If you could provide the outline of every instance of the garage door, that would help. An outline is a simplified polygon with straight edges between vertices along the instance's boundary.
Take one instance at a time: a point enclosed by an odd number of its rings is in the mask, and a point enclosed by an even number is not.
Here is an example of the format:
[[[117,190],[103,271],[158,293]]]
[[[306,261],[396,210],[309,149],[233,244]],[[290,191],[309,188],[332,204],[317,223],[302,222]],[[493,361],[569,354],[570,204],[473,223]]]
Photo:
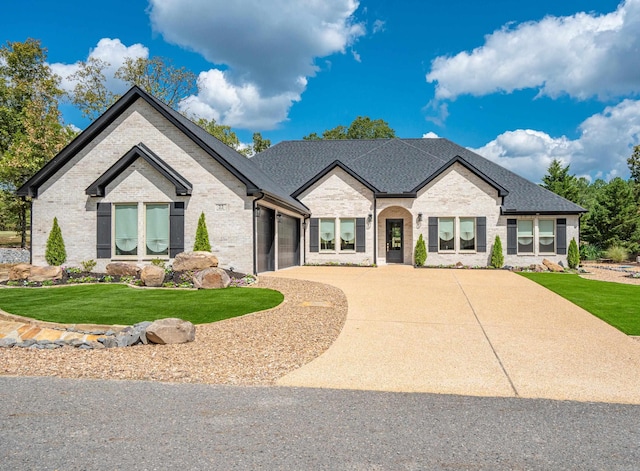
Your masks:
[[[275,271],[275,249],[274,245],[275,227],[275,211],[264,207],[260,207],[260,212],[257,218],[257,272]]]
[[[281,214],[278,223],[278,269],[300,265],[300,220],[296,218]]]

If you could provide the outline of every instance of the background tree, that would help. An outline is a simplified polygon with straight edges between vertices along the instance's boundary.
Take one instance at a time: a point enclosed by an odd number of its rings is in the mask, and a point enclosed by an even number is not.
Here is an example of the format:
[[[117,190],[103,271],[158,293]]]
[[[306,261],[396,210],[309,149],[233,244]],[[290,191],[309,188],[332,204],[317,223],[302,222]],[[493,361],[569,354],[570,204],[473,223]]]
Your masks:
[[[304,140],[337,139],[367,139],[390,138],[396,137],[395,131],[389,126],[387,122],[380,119],[372,120],[368,117],[357,116],[348,128],[342,125],[337,126],[333,129],[325,130],[320,137],[316,132],[303,137]]]
[[[631,156],[627,160],[628,167],[630,171],[630,179],[632,183],[634,188],[634,192],[637,202],[640,203],[640,145],[636,145]]]
[[[543,176],[541,186],[573,202],[578,202],[579,198],[579,189],[578,180],[575,175],[569,174],[570,165],[563,167],[561,161],[554,159],[550,165],[545,176]]]
[[[214,119],[208,120],[203,118],[199,118],[193,122],[221,141],[228,146],[245,156],[250,156],[252,152],[251,146],[243,146],[236,134],[230,126],[218,124]]]
[[[261,133],[255,132],[253,135],[253,153],[256,154],[261,152],[267,149],[271,146],[271,141],[262,137]]]
[[[74,137],[75,132],[63,125],[57,103],[64,94],[59,87],[59,77],[53,74],[46,62],[46,51],[37,40],[29,39],[24,42],[9,42],[0,48],[0,185],[4,209],[8,214],[3,219],[15,221],[21,234],[21,246],[26,247],[27,216],[30,204],[15,195],[15,191],[21,186]]]

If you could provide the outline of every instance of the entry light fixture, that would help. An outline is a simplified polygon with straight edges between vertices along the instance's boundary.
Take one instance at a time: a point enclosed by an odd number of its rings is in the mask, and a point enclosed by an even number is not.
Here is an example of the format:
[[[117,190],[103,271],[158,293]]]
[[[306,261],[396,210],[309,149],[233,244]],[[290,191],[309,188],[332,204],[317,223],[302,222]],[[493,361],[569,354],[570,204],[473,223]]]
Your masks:
[[[276,215],[278,223],[282,222],[281,221],[282,215],[282,213],[277,213],[277,215]]]
[[[417,218],[417,223],[421,223],[423,220],[423,213],[421,212],[419,212]]]
[[[255,217],[260,217],[260,210],[261,212],[260,206],[256,206],[255,211]]]
[[[371,223],[373,218],[373,214],[371,213],[369,213],[367,219],[367,223]]]

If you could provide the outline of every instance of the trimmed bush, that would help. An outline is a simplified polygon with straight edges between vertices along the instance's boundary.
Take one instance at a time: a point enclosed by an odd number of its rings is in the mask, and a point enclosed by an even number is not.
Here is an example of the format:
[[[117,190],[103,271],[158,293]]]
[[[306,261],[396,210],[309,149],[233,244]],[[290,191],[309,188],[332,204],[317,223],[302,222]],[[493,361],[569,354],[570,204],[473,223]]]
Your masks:
[[[580,256],[577,244],[573,237],[569,245],[567,259],[568,264],[570,269],[576,269],[580,262]]]
[[[596,260],[602,257],[602,251],[600,247],[596,245],[592,244],[588,244],[582,245],[579,250],[580,260]]]
[[[624,247],[618,245],[614,245],[610,247],[605,251],[605,256],[606,258],[618,263],[623,262],[628,260],[629,255],[627,251]]]
[[[46,243],[45,259],[49,265],[54,266],[62,265],[66,260],[67,256],[61,230],[58,224],[57,217],[54,217],[53,226]]]
[[[211,250],[208,233],[206,225],[205,216],[203,212],[202,212],[199,219],[196,234],[194,247],[193,251],[205,251],[210,252]]]
[[[415,266],[419,267],[423,266],[427,258],[427,254],[425,242],[421,233],[416,244],[414,254]]]
[[[493,246],[491,258],[491,266],[495,268],[501,268],[504,264],[504,259],[502,245],[500,237],[496,236]]]

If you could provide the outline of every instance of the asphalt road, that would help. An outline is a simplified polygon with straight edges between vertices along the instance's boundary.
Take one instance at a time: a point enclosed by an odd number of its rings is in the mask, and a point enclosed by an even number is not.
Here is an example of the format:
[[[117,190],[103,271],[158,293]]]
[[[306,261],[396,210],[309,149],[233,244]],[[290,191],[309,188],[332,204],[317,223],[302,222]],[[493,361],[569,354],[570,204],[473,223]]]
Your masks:
[[[269,387],[239,387],[158,383],[0,377],[0,470],[231,470],[238,469],[425,470],[551,470],[636,470],[640,468],[640,406],[510,398],[486,398],[444,395]]]

